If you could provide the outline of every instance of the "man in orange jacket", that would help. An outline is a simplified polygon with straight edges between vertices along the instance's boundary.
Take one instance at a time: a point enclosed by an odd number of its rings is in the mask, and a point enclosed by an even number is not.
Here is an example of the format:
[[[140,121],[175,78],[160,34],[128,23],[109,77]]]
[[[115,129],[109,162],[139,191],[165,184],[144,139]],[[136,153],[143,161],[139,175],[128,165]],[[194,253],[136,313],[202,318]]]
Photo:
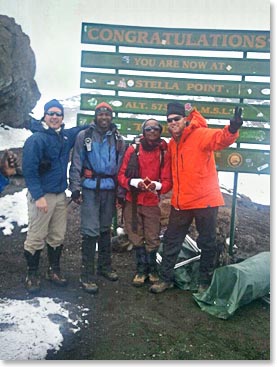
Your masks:
[[[173,186],[171,204],[171,209],[168,226],[164,236],[163,255],[160,272],[160,281],[151,287],[150,292],[159,293],[173,287],[174,273],[174,267],[183,243],[193,219],[195,219],[196,228],[199,234],[197,241],[198,246],[201,250],[199,292],[202,292],[207,289],[211,281],[213,273],[217,248],[216,241],[216,226],[218,207],[224,205],[224,200],[219,185],[214,156],[214,151],[223,149],[235,142],[239,135],[238,131],[243,122],[241,115],[243,109],[236,107],[234,117],[230,120],[230,124],[221,129],[214,129],[208,128],[206,120],[196,109],[192,110],[185,119],[185,109],[182,104],[173,102],[167,105],[167,115],[168,129],[172,136],[168,148],[171,159]]]

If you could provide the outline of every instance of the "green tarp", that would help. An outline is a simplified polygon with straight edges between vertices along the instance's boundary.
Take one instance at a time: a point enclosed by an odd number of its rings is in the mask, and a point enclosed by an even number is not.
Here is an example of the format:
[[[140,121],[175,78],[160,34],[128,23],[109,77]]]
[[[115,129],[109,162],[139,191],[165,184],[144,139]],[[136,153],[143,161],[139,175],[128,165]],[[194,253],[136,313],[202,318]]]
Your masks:
[[[177,287],[183,290],[197,291],[199,280],[199,265],[200,251],[195,241],[193,240],[187,235],[184,241],[175,266],[174,275],[174,282]],[[158,254],[162,256],[163,245],[161,240],[161,243]],[[158,262],[160,262],[159,257],[158,258]]]
[[[195,300],[200,307],[202,311],[206,311],[210,314],[219,318],[226,319],[233,315],[238,308],[249,303],[254,300],[268,295],[270,291],[270,252],[262,252],[242,262],[236,264],[224,266],[216,269],[210,286],[205,293],[194,293],[193,296]]]

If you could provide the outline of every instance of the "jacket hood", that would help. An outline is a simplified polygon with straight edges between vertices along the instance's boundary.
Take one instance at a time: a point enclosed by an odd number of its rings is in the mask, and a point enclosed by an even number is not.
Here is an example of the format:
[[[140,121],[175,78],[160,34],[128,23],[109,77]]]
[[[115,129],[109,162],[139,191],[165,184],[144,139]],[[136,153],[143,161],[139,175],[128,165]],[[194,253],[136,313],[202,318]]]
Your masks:
[[[101,135],[108,134],[106,135],[111,135],[111,134],[116,132],[117,130],[117,126],[113,123],[111,123],[110,128],[110,129],[104,132],[102,129],[100,129],[98,125],[96,124],[98,123],[93,122],[87,127],[89,127],[94,130],[98,132]]]
[[[50,133],[54,132],[54,129],[51,128],[47,129],[43,126],[42,122],[37,120],[34,120],[30,128],[30,129],[32,132],[33,133],[37,132]],[[61,130],[64,130],[64,122],[61,126]]]
[[[183,131],[181,139],[182,141],[186,139],[188,135],[190,135],[195,129],[200,128],[208,128],[208,125],[206,120],[195,108],[189,115],[187,118],[187,121],[188,125]]]

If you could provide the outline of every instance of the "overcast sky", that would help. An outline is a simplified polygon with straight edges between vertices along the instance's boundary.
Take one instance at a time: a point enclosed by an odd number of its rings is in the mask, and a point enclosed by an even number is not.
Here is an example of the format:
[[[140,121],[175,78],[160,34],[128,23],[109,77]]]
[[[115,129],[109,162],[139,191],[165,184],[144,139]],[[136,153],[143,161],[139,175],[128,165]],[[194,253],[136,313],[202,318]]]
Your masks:
[[[264,0],[138,0],[6,0],[0,0],[0,13],[15,18],[16,23],[21,25],[23,31],[30,37],[31,46],[35,53],[37,69],[35,78],[43,99],[68,97],[79,90],[80,74],[81,44],[81,22],[145,26],[181,28],[239,29],[258,30],[270,30],[270,0]]]

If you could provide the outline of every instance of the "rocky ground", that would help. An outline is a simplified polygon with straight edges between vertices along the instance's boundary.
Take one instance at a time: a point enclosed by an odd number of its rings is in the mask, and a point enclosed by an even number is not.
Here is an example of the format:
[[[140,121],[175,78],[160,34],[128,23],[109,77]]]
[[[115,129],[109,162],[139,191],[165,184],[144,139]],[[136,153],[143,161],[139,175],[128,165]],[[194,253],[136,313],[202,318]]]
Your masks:
[[[83,292],[78,282],[80,258],[79,207],[73,202],[68,208],[68,223],[62,267],[69,280],[68,288],[58,289],[43,279],[41,296],[57,297],[74,305],[79,304],[90,309],[88,317],[89,323],[79,332],[66,338],[61,350],[56,353],[49,352],[47,359],[62,360],[265,360],[270,359],[270,311],[268,303],[260,299],[238,309],[233,317],[224,321],[201,311],[193,299],[191,292],[175,288],[159,295],[152,294],[148,291],[149,283],[141,288],[134,288],[131,283],[135,268],[133,251],[126,244],[113,246],[113,264],[120,277],[119,282],[111,282],[99,277],[99,294],[90,295]],[[270,207],[253,203],[247,197],[237,199],[234,256],[228,258],[228,248],[224,245],[221,263],[237,262],[264,251],[270,251]],[[26,266],[23,256],[23,243],[26,235],[21,232],[17,226],[11,236],[5,236],[0,232],[0,298],[30,299],[24,288],[24,281]],[[218,242],[223,244],[229,236],[231,205],[231,196],[225,194],[226,206],[220,209],[218,221]],[[20,190],[24,187],[24,179],[15,176],[4,194],[11,193]],[[169,204],[169,197],[164,197],[162,203],[163,218],[162,223],[165,227]],[[45,250],[41,262],[41,274],[45,273],[47,263]],[[196,233],[192,227],[191,237],[196,239]]]

